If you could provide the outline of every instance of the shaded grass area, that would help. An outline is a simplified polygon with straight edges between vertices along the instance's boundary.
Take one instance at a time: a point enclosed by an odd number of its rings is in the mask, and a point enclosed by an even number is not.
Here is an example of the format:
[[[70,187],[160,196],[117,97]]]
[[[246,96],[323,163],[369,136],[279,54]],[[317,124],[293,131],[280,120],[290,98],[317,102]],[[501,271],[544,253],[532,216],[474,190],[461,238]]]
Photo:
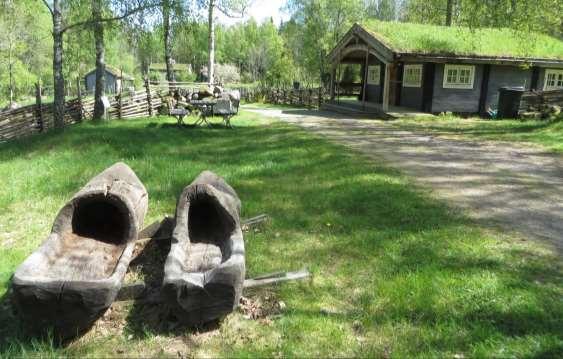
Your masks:
[[[86,123],[74,126],[61,133],[52,133],[0,145],[0,258],[0,356],[32,355],[149,356],[279,356],[319,357],[332,356],[450,356],[549,357],[563,354],[562,270],[557,256],[541,246],[512,235],[483,230],[412,184],[401,174],[297,128],[244,112],[233,120],[234,128],[177,128],[170,117],[98,124]],[[27,338],[7,301],[8,280],[18,264],[44,240],[58,210],[90,178],[118,160],[130,164],[149,191],[149,211],[145,224],[174,213],[176,198],[201,170],[209,169],[225,177],[237,191],[243,203],[243,218],[266,212],[272,220],[260,230],[245,234],[248,278],[263,273],[310,268],[314,279],[246,293],[253,298],[273,297],[286,303],[282,314],[265,320],[248,320],[238,312],[225,319],[218,328],[204,332],[160,330],[147,324],[147,314],[135,309],[135,304],[124,303],[124,326],[106,333],[89,335],[65,347],[54,347],[49,340],[34,340]]]
[[[563,153],[563,120],[548,121],[536,120],[488,120],[476,118],[465,119],[453,116],[441,116],[437,117],[405,118],[392,122],[394,124],[409,130],[427,130],[436,132],[447,135],[461,135],[469,137],[490,140],[525,142],[536,144],[555,152]]]

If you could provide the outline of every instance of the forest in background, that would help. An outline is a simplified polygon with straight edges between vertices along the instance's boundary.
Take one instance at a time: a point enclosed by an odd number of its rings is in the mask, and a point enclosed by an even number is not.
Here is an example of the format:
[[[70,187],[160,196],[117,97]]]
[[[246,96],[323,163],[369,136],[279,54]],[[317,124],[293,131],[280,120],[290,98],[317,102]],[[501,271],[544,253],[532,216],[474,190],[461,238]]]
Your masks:
[[[283,10],[290,15],[290,20],[278,26],[271,20],[258,23],[252,19],[230,26],[215,23],[215,78],[222,82],[256,83],[268,86],[284,86],[298,80],[304,86],[314,86],[327,71],[326,55],[353,23],[371,19],[472,27],[506,27],[519,30],[545,33],[558,38],[563,38],[563,1],[559,0],[288,0]],[[78,80],[96,67],[96,33],[103,25],[103,40],[106,64],[133,76],[139,86],[152,63],[188,64],[192,71],[175,71],[177,81],[202,81],[201,72],[206,73],[209,60],[209,19],[207,10],[211,0],[163,0],[158,2],[146,0],[59,0],[63,24],[68,29],[62,34],[64,88],[67,95],[75,93]],[[53,18],[50,6],[53,1],[39,0],[0,0],[0,57],[0,106],[5,105],[12,97],[14,101],[23,101],[34,94],[35,83],[42,81],[47,96],[53,94]],[[233,0],[212,0],[220,10],[230,16],[240,16],[253,1]],[[166,75],[159,73],[151,73],[151,79],[164,79]],[[169,41],[169,53],[167,58],[165,42]],[[96,15],[96,6],[101,7]]]

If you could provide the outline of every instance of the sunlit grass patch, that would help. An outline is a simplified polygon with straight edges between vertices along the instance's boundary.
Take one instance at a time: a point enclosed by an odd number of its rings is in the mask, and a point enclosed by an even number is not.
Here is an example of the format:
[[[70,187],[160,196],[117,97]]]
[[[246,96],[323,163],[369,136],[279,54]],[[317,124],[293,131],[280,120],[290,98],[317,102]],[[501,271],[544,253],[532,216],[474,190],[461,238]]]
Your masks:
[[[392,123],[406,129],[415,130],[426,130],[435,132],[445,135],[449,135],[464,136],[470,138],[518,142],[526,142],[543,147],[551,151],[560,153],[563,152],[563,123],[562,119],[553,121],[541,120],[493,120],[474,118],[466,119],[454,116],[437,116],[439,117],[409,118],[400,119]]]

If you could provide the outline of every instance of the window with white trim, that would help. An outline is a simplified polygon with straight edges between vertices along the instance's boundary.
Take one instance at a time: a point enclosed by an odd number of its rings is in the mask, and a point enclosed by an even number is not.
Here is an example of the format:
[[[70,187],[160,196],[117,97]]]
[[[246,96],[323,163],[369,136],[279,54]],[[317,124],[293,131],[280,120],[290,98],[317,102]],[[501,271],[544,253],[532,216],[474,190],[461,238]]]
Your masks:
[[[563,70],[547,69],[546,70],[544,85],[544,91],[563,89]]]
[[[422,78],[422,74],[423,64],[418,64],[416,65],[404,65],[403,78],[403,87],[421,87]]]
[[[380,76],[381,70],[379,65],[375,65],[373,66],[368,66],[368,76],[367,83],[371,85],[380,85]]]
[[[475,66],[471,65],[445,65],[444,69],[443,88],[462,89],[473,89],[474,78],[475,72]]]

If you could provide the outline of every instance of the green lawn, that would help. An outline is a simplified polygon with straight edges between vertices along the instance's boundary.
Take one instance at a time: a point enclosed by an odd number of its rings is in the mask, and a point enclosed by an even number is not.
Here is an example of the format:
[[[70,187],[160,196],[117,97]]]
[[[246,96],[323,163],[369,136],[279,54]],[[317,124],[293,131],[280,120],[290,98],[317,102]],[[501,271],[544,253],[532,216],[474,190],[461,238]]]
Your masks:
[[[536,120],[488,120],[476,118],[465,119],[454,116],[437,116],[435,117],[406,118],[395,121],[392,123],[403,128],[411,130],[421,130],[432,131],[444,135],[464,136],[469,138],[491,140],[495,140],[517,142],[526,142],[538,145],[551,151],[563,153],[563,120],[550,121]]]
[[[85,123],[68,128],[64,133],[51,133],[0,145],[0,299],[0,356],[38,355],[43,356],[194,356],[297,357],[354,356],[397,357],[492,357],[554,357],[563,355],[563,271],[556,255],[540,245],[511,234],[484,229],[416,187],[400,173],[290,125],[264,119],[245,111],[232,121],[236,128],[176,128],[171,118],[155,118],[97,124]],[[226,318],[218,329],[201,332],[167,328],[159,306],[129,302],[112,309],[109,323],[65,347],[54,347],[48,340],[28,339],[11,313],[8,298],[9,279],[18,264],[37,247],[47,235],[56,212],[89,178],[119,160],[129,164],[148,188],[150,198],[147,224],[174,212],[177,195],[201,170],[210,169],[225,177],[237,191],[243,203],[243,218],[267,212],[272,220],[263,227],[245,234],[248,276],[277,271],[309,268],[313,274],[311,281],[295,282],[245,293],[253,300],[265,303],[284,301],[285,309],[279,314],[253,321],[238,312]]]

